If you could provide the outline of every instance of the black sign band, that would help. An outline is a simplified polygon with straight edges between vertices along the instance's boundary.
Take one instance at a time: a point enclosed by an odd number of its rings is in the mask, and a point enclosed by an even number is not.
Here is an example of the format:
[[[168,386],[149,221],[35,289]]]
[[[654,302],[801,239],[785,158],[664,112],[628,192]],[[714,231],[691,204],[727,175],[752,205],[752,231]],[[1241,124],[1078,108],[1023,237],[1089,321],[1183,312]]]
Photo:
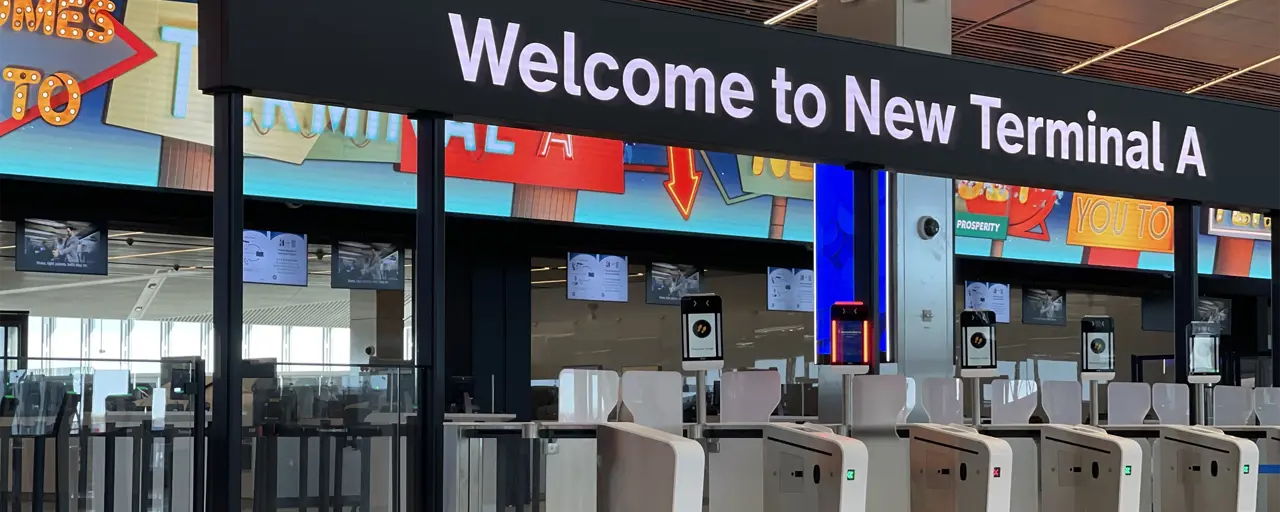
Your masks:
[[[1280,111],[986,63],[607,0],[547,0],[391,1],[364,8],[343,0],[313,0],[304,8],[283,1],[225,0],[201,3],[201,85],[205,90],[232,87],[252,94],[405,113],[426,112],[639,141],[839,163],[867,163],[947,177],[1158,199],[1183,199],[1225,206],[1280,209]]]

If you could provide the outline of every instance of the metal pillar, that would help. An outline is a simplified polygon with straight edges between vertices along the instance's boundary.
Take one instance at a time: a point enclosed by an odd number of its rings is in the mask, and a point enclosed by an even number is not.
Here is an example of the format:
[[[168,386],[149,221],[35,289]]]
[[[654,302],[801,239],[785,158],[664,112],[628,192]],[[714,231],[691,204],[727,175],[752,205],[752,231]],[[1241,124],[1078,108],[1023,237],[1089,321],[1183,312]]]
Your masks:
[[[242,360],[243,306],[243,94],[239,91],[216,91],[214,95],[214,204],[213,213],[214,267],[213,320],[214,324],[213,421],[209,433],[208,484],[209,510],[217,512],[241,511],[241,389],[240,368]]]
[[[407,483],[414,494],[415,509],[425,512],[444,512],[444,484],[443,435],[446,361],[444,351],[445,222],[444,117],[433,113],[424,113],[413,116],[417,123],[418,162],[416,228],[413,274],[414,361],[418,373],[416,381],[417,411],[420,438],[409,458],[419,481]]]
[[[1176,382],[1183,383],[1188,382],[1189,341],[1187,337],[1187,329],[1190,323],[1195,321],[1199,298],[1198,285],[1198,262],[1199,206],[1184,202],[1174,202],[1174,339],[1176,340],[1174,353]],[[1194,396],[1191,402],[1191,418],[1198,417],[1198,401]]]
[[[873,314],[870,331],[879,336],[885,326],[879,314],[880,291],[881,285],[878,272],[879,262],[878,254],[882,254],[884,250],[879,227],[878,208],[883,207],[878,197],[877,182],[877,171],[869,166],[848,166],[849,171],[853,173],[854,198],[853,203],[853,238],[854,284],[856,300],[862,301]]]
[[[1269,213],[1272,220],[1271,229],[1271,247],[1270,254],[1271,268],[1270,291],[1270,306],[1269,327],[1266,333],[1272,337],[1269,346],[1271,353],[1271,368],[1269,385],[1275,386],[1280,376],[1280,357],[1277,353],[1275,339],[1275,334],[1280,324],[1280,273],[1280,236],[1276,236],[1280,231],[1275,223],[1280,217],[1280,210],[1274,210]]]

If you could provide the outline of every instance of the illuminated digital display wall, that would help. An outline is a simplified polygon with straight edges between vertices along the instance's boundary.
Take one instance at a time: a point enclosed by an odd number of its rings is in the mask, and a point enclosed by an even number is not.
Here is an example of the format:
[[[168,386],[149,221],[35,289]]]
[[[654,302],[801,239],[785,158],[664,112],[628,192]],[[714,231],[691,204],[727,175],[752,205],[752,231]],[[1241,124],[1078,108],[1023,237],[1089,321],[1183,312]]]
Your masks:
[[[6,79],[0,101],[0,174],[209,191],[212,185],[212,98],[196,90],[196,4],[164,0],[112,2],[94,11],[103,22],[71,24],[87,32],[77,40],[0,24],[0,67],[28,77]],[[813,165],[796,162],[630,143],[502,127],[449,122],[448,127],[446,209],[451,212],[798,241],[813,240]],[[245,98],[245,193],[252,196],[401,208],[415,207],[415,168],[401,162],[414,162],[415,126],[402,116],[290,102]],[[48,113],[36,99],[44,92],[51,92]],[[14,104],[16,87],[25,87],[26,95]],[[62,74],[43,77],[40,70]]]
[[[958,255],[1017,259],[1044,262],[1095,265],[1161,271],[1173,271],[1173,207],[1160,202],[968,181],[956,181],[955,248]],[[1268,218],[1224,210],[1204,209],[1204,233],[1199,236],[1199,273],[1270,279],[1270,274]]]

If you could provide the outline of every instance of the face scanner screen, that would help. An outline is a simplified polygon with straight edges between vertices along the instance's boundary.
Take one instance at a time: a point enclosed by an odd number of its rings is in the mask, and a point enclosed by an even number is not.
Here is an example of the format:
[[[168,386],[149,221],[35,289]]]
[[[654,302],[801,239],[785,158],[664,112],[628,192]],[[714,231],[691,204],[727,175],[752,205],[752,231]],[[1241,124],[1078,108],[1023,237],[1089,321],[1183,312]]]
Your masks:
[[[859,365],[869,363],[864,356],[864,320],[836,320],[834,341],[837,345],[833,353],[833,360],[838,363]]]
[[[1099,371],[1108,372],[1114,370],[1113,333],[1084,333],[1084,339],[1085,369],[1091,371]]]
[[[1191,373],[1196,374],[1215,374],[1219,373],[1218,362],[1218,350],[1216,338],[1211,336],[1196,335],[1191,337]]]
[[[991,367],[995,365],[994,356],[994,344],[993,327],[967,327],[962,330],[966,335],[963,354],[964,356],[963,367]]]
[[[717,338],[718,320],[716,313],[691,313],[686,315],[685,320],[686,336],[688,345],[686,349],[686,358],[697,359],[718,358]]]

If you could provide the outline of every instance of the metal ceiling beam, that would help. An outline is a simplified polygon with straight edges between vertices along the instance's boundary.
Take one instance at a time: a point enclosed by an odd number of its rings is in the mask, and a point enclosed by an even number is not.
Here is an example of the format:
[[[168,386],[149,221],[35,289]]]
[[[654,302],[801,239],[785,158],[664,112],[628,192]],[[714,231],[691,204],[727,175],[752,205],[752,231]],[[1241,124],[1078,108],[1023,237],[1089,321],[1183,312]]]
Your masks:
[[[1012,13],[1040,0],[1024,0],[1024,1],[1006,10],[984,20],[980,21],[953,33],[952,38],[959,39]]]
[[[1072,66],[1062,71],[1063,74],[1069,74],[1084,68],[1168,32],[1239,2],[1241,0],[1225,0],[1217,4],[1178,21],[1150,34],[1129,43],[1114,48],[1078,64]]]
[[[1250,66],[1231,72],[1185,91],[1188,94],[1193,94],[1241,75],[1280,60],[1280,54]]]

